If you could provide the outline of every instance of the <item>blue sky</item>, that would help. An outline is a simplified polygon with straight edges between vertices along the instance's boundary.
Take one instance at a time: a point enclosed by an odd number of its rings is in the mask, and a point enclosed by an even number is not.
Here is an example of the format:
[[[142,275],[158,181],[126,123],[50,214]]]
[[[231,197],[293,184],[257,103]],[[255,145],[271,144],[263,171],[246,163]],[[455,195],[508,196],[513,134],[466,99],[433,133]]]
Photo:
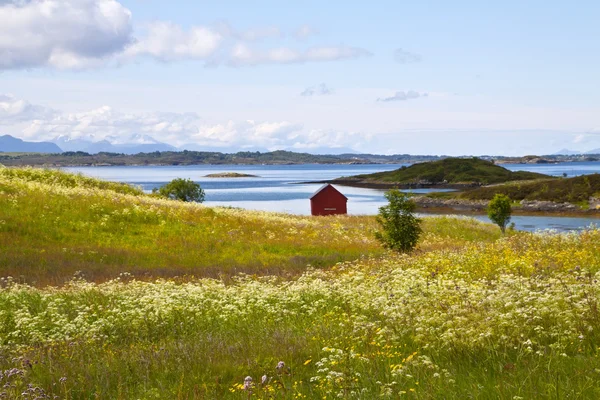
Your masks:
[[[455,1],[392,2],[332,1],[327,2],[229,1],[4,0],[0,2],[0,132],[31,140],[50,140],[59,136],[94,141],[128,142],[136,134],[174,145],[206,149],[287,149],[317,152],[327,149],[388,153],[436,154],[548,154],[564,148],[586,151],[600,146],[600,23],[600,3],[596,1],[507,1],[501,2]]]

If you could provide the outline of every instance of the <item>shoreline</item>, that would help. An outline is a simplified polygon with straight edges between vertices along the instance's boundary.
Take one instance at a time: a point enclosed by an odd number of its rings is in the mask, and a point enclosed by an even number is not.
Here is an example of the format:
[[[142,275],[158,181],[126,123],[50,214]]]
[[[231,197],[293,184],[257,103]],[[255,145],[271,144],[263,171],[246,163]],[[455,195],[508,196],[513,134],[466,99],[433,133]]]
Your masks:
[[[600,212],[592,212],[588,213],[586,210],[576,211],[525,211],[521,209],[512,208],[512,216],[550,217],[579,218],[597,218],[600,224]],[[416,211],[418,213],[430,215],[451,215],[458,216],[462,215],[469,216],[487,216],[485,210],[460,209],[449,207],[423,207],[417,206]]]
[[[552,216],[600,218],[600,208],[583,209],[576,205],[571,203],[529,200],[523,200],[512,207],[513,215],[532,216]],[[470,214],[485,215],[489,201],[481,200],[453,199],[438,199],[419,194],[414,194],[410,197],[416,202],[418,212],[461,214]],[[405,184],[401,185],[375,182],[342,179],[338,180],[307,182],[299,182],[298,184],[318,183],[323,184],[328,183],[343,186],[382,190],[391,189],[407,190],[412,189],[454,189],[458,190],[476,187],[481,185],[457,184],[430,185],[424,184]]]

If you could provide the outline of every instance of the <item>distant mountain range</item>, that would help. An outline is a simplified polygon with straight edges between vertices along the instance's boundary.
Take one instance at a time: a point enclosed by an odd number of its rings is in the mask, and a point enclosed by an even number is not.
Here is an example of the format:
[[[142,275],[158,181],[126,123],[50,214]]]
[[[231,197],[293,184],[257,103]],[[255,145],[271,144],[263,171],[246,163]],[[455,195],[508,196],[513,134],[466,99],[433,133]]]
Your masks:
[[[24,152],[47,153],[63,153],[60,147],[54,143],[48,142],[27,142],[9,135],[0,136],[0,152]]]
[[[136,134],[117,144],[116,138],[111,138],[116,141],[111,142],[108,140],[94,141],[89,139],[74,139],[64,136],[59,136],[52,141],[65,151],[81,151],[92,154],[96,154],[102,152],[129,154],[146,153],[160,151],[178,151],[176,147],[154,140],[151,136]]]
[[[73,152],[79,151],[94,154],[105,152],[131,155],[143,153],[190,150],[188,151],[203,151],[227,153],[248,152],[269,152],[267,148],[258,147],[242,148],[234,146],[220,147],[208,147],[192,143],[184,144],[178,148],[156,140],[150,136],[141,134],[135,134],[125,138],[110,137],[106,139],[97,141],[92,136],[74,139],[63,135],[56,137],[50,142],[27,142],[8,135],[2,136],[6,139],[0,142],[0,152],[31,152],[50,153]],[[353,150],[349,148],[335,148],[320,147],[310,149],[310,154],[353,154]],[[293,151],[298,150],[289,148],[281,150]]]

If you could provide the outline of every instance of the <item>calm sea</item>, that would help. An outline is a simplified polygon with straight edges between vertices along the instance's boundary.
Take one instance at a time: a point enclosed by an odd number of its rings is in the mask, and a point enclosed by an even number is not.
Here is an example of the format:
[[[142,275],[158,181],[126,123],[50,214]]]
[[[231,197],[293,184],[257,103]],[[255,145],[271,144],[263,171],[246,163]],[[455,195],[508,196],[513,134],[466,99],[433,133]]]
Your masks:
[[[206,193],[205,205],[222,205],[257,210],[281,212],[306,215],[310,213],[309,197],[321,186],[317,184],[298,184],[298,182],[334,179],[338,177],[392,170],[408,164],[362,165],[319,165],[308,164],[279,166],[267,165],[215,165],[169,166],[85,167],[74,167],[65,169],[108,180],[125,182],[141,186],[145,191],[149,191],[166,183],[175,178],[189,178],[199,183]],[[600,219],[590,218],[513,216],[517,229],[523,230],[554,229],[562,231],[583,229],[594,223],[600,223]],[[353,214],[376,214],[379,207],[385,204],[384,190],[344,187],[338,187],[348,198],[348,213]],[[525,170],[560,176],[565,173],[569,176],[573,176],[600,172],[600,162],[549,164],[509,164],[504,166],[511,170]],[[256,175],[252,178],[207,178],[206,175],[219,172],[235,172]],[[477,219],[488,220],[484,215],[474,215]],[[413,192],[427,192],[427,190],[413,190]]]

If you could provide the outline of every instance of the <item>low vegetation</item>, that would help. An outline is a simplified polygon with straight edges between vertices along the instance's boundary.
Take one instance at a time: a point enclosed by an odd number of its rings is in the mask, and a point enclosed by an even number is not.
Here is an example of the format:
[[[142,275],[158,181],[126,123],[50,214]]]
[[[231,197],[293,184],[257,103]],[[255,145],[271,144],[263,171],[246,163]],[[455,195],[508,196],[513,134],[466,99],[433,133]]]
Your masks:
[[[580,203],[586,203],[592,197],[600,197],[600,174],[593,174],[567,178],[563,178],[540,180],[532,182],[523,182],[519,183],[515,182],[501,185],[482,187],[458,194],[459,198],[474,200],[488,200],[493,198],[497,194],[502,194],[508,196],[512,201],[529,200]]]
[[[381,228],[375,235],[378,240],[387,248],[405,253],[413,250],[416,246],[422,231],[420,224],[421,220],[415,216],[414,212],[416,208],[416,204],[411,200],[407,194],[403,193],[395,189],[386,192],[384,196],[388,200],[388,204],[379,208],[379,212],[376,219]]]
[[[447,158],[442,160],[415,164],[392,171],[353,176],[349,178],[340,178],[341,181],[350,179],[367,183],[383,183],[403,185],[421,184],[430,185],[452,184],[483,185],[501,183],[512,181],[531,180],[551,177],[542,174],[523,171],[510,171],[489,161],[476,158]]]
[[[139,189],[126,185],[107,182],[52,170],[0,168],[0,276],[12,276],[20,281],[39,284],[62,284],[79,270],[89,280],[100,281],[114,278],[125,271],[147,279],[188,275],[213,277],[234,275],[240,272],[265,275],[297,275],[309,265],[316,267],[332,266],[337,262],[356,259],[366,254],[381,255],[384,251],[373,236],[378,227],[373,217],[351,216],[316,218],[224,208],[209,208],[198,204],[167,200],[145,195]],[[428,222],[424,224],[430,240],[424,243],[422,249],[459,245],[465,240],[493,240],[499,236],[489,225],[468,221],[458,227],[442,219],[439,223]],[[448,241],[445,237],[454,237],[456,241]]]
[[[158,188],[153,189],[152,193],[156,195],[167,199],[184,201],[185,202],[193,202],[202,203],[205,198],[205,193],[199,184],[190,179],[176,178],[170,182]]]
[[[205,206],[125,192],[137,188],[101,188],[98,180],[80,181],[68,174],[27,169],[20,172],[0,170],[0,365],[0,398],[123,399],[237,399],[508,398],[600,398],[598,344],[600,340],[600,229],[568,234],[510,232],[502,238],[497,227],[464,218],[423,218],[423,232],[413,253],[386,252],[373,236],[378,226],[373,217],[303,217]],[[42,177],[47,173],[56,175],[52,182]]]
[[[512,211],[511,206],[511,201],[509,197],[505,195],[501,194],[496,194],[489,204],[488,203],[487,212],[488,218],[494,223],[499,226],[503,234],[504,234],[507,226],[511,219],[511,215]]]
[[[15,386],[0,387],[10,398],[30,389],[65,398],[161,399],[166,398],[200,399],[337,398],[357,399],[372,398],[598,398],[600,319],[598,312],[600,257],[600,231],[592,231],[579,235],[521,234],[489,243],[472,243],[454,251],[442,250],[341,263],[328,270],[308,270],[296,279],[284,280],[272,277],[240,276],[228,283],[210,279],[192,280],[185,283],[163,280],[144,282],[127,275],[99,285],[76,279],[61,288],[38,289],[6,280],[0,294],[0,368],[8,372],[1,378]]]

